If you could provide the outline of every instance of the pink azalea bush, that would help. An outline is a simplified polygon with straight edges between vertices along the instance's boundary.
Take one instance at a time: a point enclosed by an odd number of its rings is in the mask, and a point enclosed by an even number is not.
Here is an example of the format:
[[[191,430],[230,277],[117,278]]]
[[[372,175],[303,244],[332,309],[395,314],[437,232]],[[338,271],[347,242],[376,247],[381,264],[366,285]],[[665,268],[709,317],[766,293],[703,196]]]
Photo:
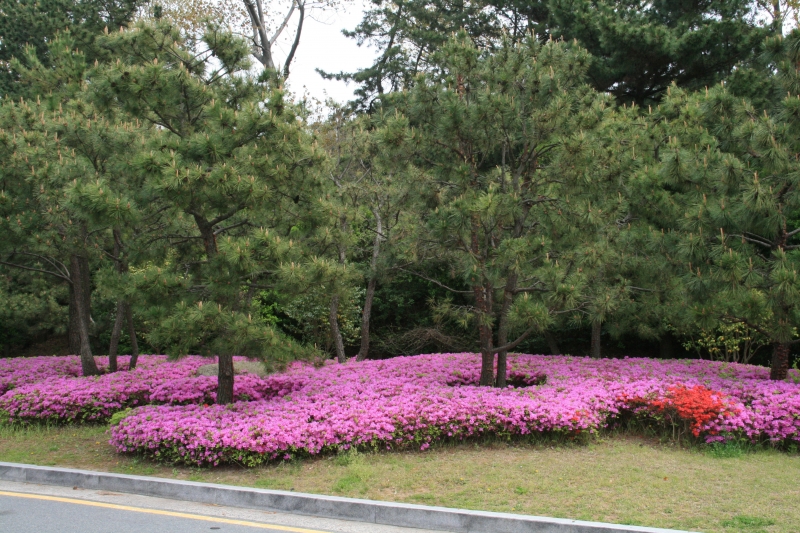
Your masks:
[[[213,403],[216,398],[216,377],[196,376],[198,368],[213,361],[199,356],[190,356],[170,363],[165,356],[141,356],[135,370],[129,371],[129,357],[119,357],[119,366],[122,371],[91,377],[80,377],[80,361],[76,356],[23,358],[0,360],[5,367],[0,370],[0,384],[7,383],[7,390],[0,398],[0,410],[4,411],[10,421],[90,422],[106,420],[116,412],[131,407],[153,403],[166,403],[176,405],[195,403]],[[238,400],[266,399],[290,391],[286,384],[287,376],[277,376],[262,380],[252,375],[241,375],[236,378],[235,395]],[[98,367],[104,372],[108,365],[107,358],[97,357]]]
[[[595,432],[613,422],[620,413],[638,410],[643,405],[668,405],[675,389],[703,390],[720,408],[715,417],[707,416],[697,425],[697,433],[710,442],[736,435],[776,442],[800,441],[800,387],[790,382],[769,382],[767,368],[702,361],[662,361],[647,359],[595,360],[584,358],[519,355],[511,357],[511,381],[532,386],[502,389],[476,387],[480,369],[479,357],[472,354],[437,354],[340,365],[331,364],[319,369],[297,365],[291,372],[299,386],[291,392],[268,399],[226,405],[146,406],[136,410],[111,429],[112,442],[120,452],[137,452],[163,461],[201,464],[232,462],[255,464],[270,460],[357,447],[390,448],[412,445],[424,449],[436,441],[490,434],[505,436],[544,433],[578,434]]]
[[[570,435],[589,434],[614,423],[621,414],[661,415],[668,413],[690,418],[692,432],[709,442],[735,438],[781,443],[800,442],[800,384],[768,381],[768,368],[694,360],[612,359],[597,360],[564,356],[511,355],[508,381],[516,386],[503,389],[477,387],[481,359],[473,354],[433,354],[387,360],[328,364],[321,368],[296,363],[282,373],[261,378],[254,375],[237,375],[235,384],[236,403],[226,406],[214,405],[216,378],[196,375],[197,368],[210,360],[191,356],[172,363],[162,356],[144,356],[135,370],[87,378],[77,377],[78,358],[38,358],[1,361],[0,381],[10,388],[0,398],[0,408],[13,420],[100,421],[129,406],[137,408],[111,428],[111,441],[120,452],[136,452],[165,461],[198,464],[233,462],[251,464],[298,455],[310,455],[356,447],[390,448],[412,446],[423,449],[442,439],[462,439],[487,434],[504,436],[555,433]]]

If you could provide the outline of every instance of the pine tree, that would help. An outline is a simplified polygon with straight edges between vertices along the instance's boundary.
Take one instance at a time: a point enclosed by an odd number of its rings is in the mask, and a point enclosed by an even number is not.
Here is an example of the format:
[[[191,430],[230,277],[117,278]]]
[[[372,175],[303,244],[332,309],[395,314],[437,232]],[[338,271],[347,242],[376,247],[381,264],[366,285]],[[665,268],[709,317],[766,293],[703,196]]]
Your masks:
[[[737,63],[753,58],[770,29],[756,24],[753,2],[740,0],[707,0],[696,2],[668,0],[649,1],[633,0],[555,0],[549,3],[551,12],[550,25],[554,34],[569,41],[576,39],[595,57],[588,72],[592,84],[597,90],[611,92],[619,103],[634,103],[644,106],[657,102],[671,83],[695,91],[716,83],[730,74]]]
[[[473,303],[468,307],[442,306],[439,311],[457,317],[477,330],[482,358],[481,385],[506,386],[506,354],[535,331],[545,330],[559,314],[578,312],[586,307],[586,274],[580,270],[576,251],[586,242],[585,231],[593,231],[615,212],[590,208],[606,201],[595,196],[592,152],[597,141],[593,134],[614,112],[610,100],[586,87],[583,77],[590,58],[585,51],[556,42],[541,43],[531,38],[518,45],[508,40],[493,53],[483,53],[463,34],[448,43],[439,57],[439,77],[421,78],[398,105],[407,114],[385,117],[384,144],[405,150],[422,174],[417,187],[417,222],[405,229],[416,234],[408,245],[407,260],[416,262],[437,261],[449,264],[452,276],[468,286]]]
[[[25,67],[19,61],[14,66],[29,87],[41,93],[34,100],[4,101],[2,115],[4,164],[0,171],[3,181],[2,206],[8,238],[1,244],[5,255],[2,265],[47,274],[68,284],[70,291],[70,346],[81,355],[83,375],[98,374],[89,339],[91,325],[91,297],[94,270],[103,260],[103,251],[112,226],[125,224],[132,205],[121,191],[116,177],[118,168],[128,151],[134,128],[120,134],[125,126],[100,115],[82,96],[85,86],[82,82],[87,69],[85,55],[76,49],[70,33],[64,32],[50,44],[51,67],[39,62],[34,49],[29,48]]]
[[[154,126],[133,143],[137,151],[128,173],[141,183],[150,207],[163,210],[170,222],[151,239],[151,260],[129,275],[148,308],[149,342],[175,356],[196,351],[219,358],[218,403],[233,402],[233,355],[257,356],[273,364],[308,353],[253,316],[250,308],[254,291],[275,283],[284,275],[291,278],[294,267],[288,260],[300,254],[292,232],[302,232],[303,221],[315,198],[315,166],[320,159],[297,109],[287,102],[278,81],[265,74],[258,78],[250,76],[247,43],[211,25],[199,43],[188,42],[176,29],[163,21],[155,25],[139,24],[129,30],[113,32],[97,43],[120,60],[98,67],[93,74],[92,85],[97,106],[130,114],[133,120]]]
[[[693,297],[694,312],[702,327],[713,327],[718,323],[741,323],[765,336],[773,345],[771,379],[786,379],[790,346],[798,342],[796,329],[800,319],[796,310],[800,289],[797,276],[798,197],[797,166],[800,89],[798,69],[800,34],[796,31],[786,38],[776,37],[769,40],[768,45],[780,83],[787,95],[770,111],[759,112],[748,101],[734,97],[723,85],[693,96],[675,89],[659,111],[657,121],[666,125],[670,140],[662,150],[662,165],[657,178],[671,205],[675,206],[676,236],[672,254],[681,256],[687,285]]]
[[[346,235],[339,233],[339,242],[344,245],[351,259],[361,265],[366,283],[364,303],[361,314],[360,345],[356,359],[363,360],[370,356],[370,324],[375,293],[379,281],[386,279],[392,269],[393,231],[405,211],[409,193],[408,165],[391,157],[391,151],[386,151],[381,143],[374,119],[366,115],[352,116],[338,108],[319,128],[318,133],[329,155],[327,173],[333,186],[328,209],[332,213],[336,212],[339,230],[346,228]]]

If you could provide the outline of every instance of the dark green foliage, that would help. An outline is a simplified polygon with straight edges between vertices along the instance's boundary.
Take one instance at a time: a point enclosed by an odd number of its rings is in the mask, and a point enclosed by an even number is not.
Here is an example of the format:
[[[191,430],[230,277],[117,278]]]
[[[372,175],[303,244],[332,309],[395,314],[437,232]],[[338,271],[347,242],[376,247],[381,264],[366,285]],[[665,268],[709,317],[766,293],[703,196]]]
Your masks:
[[[658,101],[671,83],[692,90],[698,90],[713,85],[728,75],[737,63],[752,59],[771,29],[756,25],[753,3],[741,0],[662,0],[652,1],[630,0],[554,0],[550,2],[551,14],[551,32],[569,41],[575,39],[595,57],[588,73],[593,86],[598,90],[612,93],[619,103],[627,102],[645,106]]]
[[[614,136],[606,129],[615,116],[610,100],[585,85],[584,73],[590,59],[584,50],[553,41],[543,44],[532,37],[518,44],[507,38],[493,54],[483,54],[463,33],[448,42],[439,56],[436,73],[421,79],[398,104],[406,116],[386,117],[383,135],[385,145],[398,147],[420,168],[416,195],[415,218],[408,221],[410,238],[405,258],[417,267],[447,264],[448,276],[466,291],[440,281],[453,292],[472,296],[465,307],[442,301],[436,312],[478,332],[479,341],[472,346],[483,354],[481,383],[505,385],[505,353],[534,332],[548,329],[559,315],[567,313],[601,315],[597,301],[608,302],[604,295],[591,296],[592,289],[608,287],[592,279],[606,239],[622,235],[629,229],[615,222],[624,218],[627,207],[621,196],[606,194],[617,187],[618,177],[634,153],[614,151]],[[494,376],[494,353],[499,353],[498,376]],[[624,282],[615,290],[627,292]]]
[[[48,20],[0,34],[0,60],[9,61],[7,86],[32,97],[5,99],[0,107],[0,332],[3,346],[21,346],[37,336],[64,331],[66,302],[83,361],[90,364],[92,352],[126,350],[135,337],[120,327],[130,312],[150,347],[177,356],[193,352],[220,357],[220,402],[232,399],[232,355],[252,355],[274,365],[328,351],[344,361],[347,356],[378,357],[432,350],[478,350],[483,356],[482,384],[504,386],[504,357],[511,350],[640,355],[685,356],[681,343],[725,325],[744,324],[775,345],[774,378],[783,378],[789,347],[798,342],[800,214],[797,191],[800,126],[800,33],[761,41],[770,28],[754,21],[748,2],[663,2],[556,0],[529,3],[404,0],[377,4],[351,36],[380,44],[383,53],[371,68],[350,77],[361,83],[362,116],[337,107],[323,122],[308,125],[306,111],[291,101],[274,73],[251,75],[248,44],[213,24],[191,38],[164,21],[104,30],[107,20],[131,17],[135,4],[75,4]],[[46,35],[31,48],[8,52],[24,32]],[[25,21],[47,4],[13,4]],[[56,34],[54,27],[80,15],[82,22]]]
[[[11,58],[24,59],[27,45],[31,47],[33,55],[46,67],[52,66],[53,60],[49,45],[59,32],[69,30],[74,41],[73,46],[83,52],[91,62],[106,55],[95,46],[95,39],[107,27],[114,30],[129,23],[140,6],[144,4],[143,0],[3,0],[0,3],[0,86],[0,96],[15,98],[37,94],[35,87],[21,81],[19,74],[11,66]]]
[[[54,285],[51,280],[30,272],[14,269],[0,274],[0,356],[16,356],[16,351],[25,347],[34,340],[42,340],[51,335],[62,335],[66,332],[67,318],[67,308],[64,303],[68,300],[66,287],[62,284]]]
[[[675,89],[653,116],[654,128],[664,128],[659,171],[648,176],[661,198],[662,221],[669,225],[664,241],[669,247],[673,262],[683,277],[696,322],[702,327],[712,327],[719,322],[744,324],[773,342],[772,379],[786,379],[790,346],[797,342],[797,325],[800,320],[796,303],[799,297],[797,235],[800,231],[795,225],[800,205],[797,162],[800,100],[797,65],[800,34],[794,31],[789,37],[772,39],[767,43],[778,72],[777,80],[786,95],[771,110],[760,112],[747,101],[734,96],[722,86],[697,95]]]
[[[355,81],[361,85],[356,92],[358,105],[365,109],[372,109],[383,93],[409,88],[418,73],[435,68],[430,56],[442,47],[452,33],[463,30],[476,45],[492,50],[506,37],[517,42],[533,33],[542,43],[550,38],[576,42],[594,56],[588,71],[590,84],[598,91],[609,91],[621,103],[650,104],[658,100],[672,82],[695,90],[713,84],[727,76],[739,62],[751,62],[756,58],[761,42],[773,29],[756,21],[753,2],[745,0],[704,1],[578,0],[539,0],[528,2],[509,0],[403,0],[392,2],[376,2],[353,31],[345,33],[359,42],[374,45],[381,51],[372,66],[354,73],[325,74],[330,77]]]

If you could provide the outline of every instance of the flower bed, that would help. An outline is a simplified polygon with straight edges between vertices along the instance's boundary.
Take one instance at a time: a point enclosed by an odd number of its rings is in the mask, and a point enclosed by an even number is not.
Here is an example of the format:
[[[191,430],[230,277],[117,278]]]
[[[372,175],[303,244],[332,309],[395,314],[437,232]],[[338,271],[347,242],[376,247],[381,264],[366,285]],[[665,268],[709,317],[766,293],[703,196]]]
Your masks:
[[[559,432],[573,434],[598,431],[623,412],[652,416],[667,414],[687,424],[694,434],[712,442],[733,434],[775,441],[800,440],[800,387],[790,382],[769,382],[766,368],[693,361],[661,361],[645,359],[597,360],[570,357],[512,356],[510,374],[516,382],[527,386],[502,390],[476,387],[480,368],[479,357],[469,354],[444,354],[327,366],[321,369],[302,368],[294,373],[305,384],[292,393],[265,401],[241,402],[228,406],[141,407],[112,429],[112,443],[122,452],[138,452],[164,461],[197,464],[232,462],[251,464],[303,454],[314,454],[356,446],[382,448],[413,446],[423,449],[441,439],[460,439],[483,434],[518,435]]]
[[[210,361],[206,357],[192,356],[171,362],[164,356],[141,356],[135,370],[128,371],[129,357],[119,357],[119,365],[122,371],[91,377],[77,377],[81,371],[79,358],[70,356],[9,359],[0,361],[0,384],[7,383],[8,390],[0,398],[0,410],[5,411],[11,421],[81,422],[106,420],[117,411],[149,403],[178,405],[194,403],[213,403],[216,398],[216,377],[196,376],[197,369]],[[272,376],[262,379],[249,375],[236,376],[235,395],[237,400],[265,399],[289,392],[286,383],[289,376]],[[100,370],[107,370],[107,358],[97,357]]]
[[[482,434],[523,435],[534,433],[560,433],[574,435],[598,431],[625,413],[683,423],[696,436],[711,442],[735,436],[778,443],[800,441],[800,386],[792,382],[769,382],[767,369],[755,366],[683,360],[665,361],[646,359],[595,360],[575,357],[519,355],[510,356],[509,378],[517,387],[498,389],[477,387],[481,358],[472,354],[435,354],[338,365],[333,362],[318,369],[297,363],[283,373],[260,378],[253,375],[237,375],[235,392],[238,402],[228,406],[206,405],[213,402],[216,383],[214,377],[196,376],[196,369],[209,361],[196,356],[169,363],[163,356],[145,356],[136,370],[86,378],[70,377],[74,369],[62,360],[51,367],[51,375],[41,369],[20,374],[13,388],[0,397],[0,407],[13,419],[101,420],[126,407],[140,406],[111,429],[111,442],[122,452],[136,452],[166,461],[199,464],[234,462],[252,464],[299,454],[315,454],[354,446],[384,448],[414,446],[423,449],[442,439],[462,439]],[[37,378],[43,381],[19,384]]]

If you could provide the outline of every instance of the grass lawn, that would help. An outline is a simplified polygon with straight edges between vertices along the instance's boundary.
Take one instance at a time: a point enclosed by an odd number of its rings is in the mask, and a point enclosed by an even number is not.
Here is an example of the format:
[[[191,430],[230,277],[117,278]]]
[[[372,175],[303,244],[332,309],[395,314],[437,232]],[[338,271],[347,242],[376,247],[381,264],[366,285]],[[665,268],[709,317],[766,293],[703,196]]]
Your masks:
[[[114,453],[103,427],[78,427],[14,429],[0,426],[0,461],[70,467],[343,496],[651,526],[708,532],[795,533],[800,531],[800,456],[765,449],[747,453],[715,453],[699,449],[689,449],[622,435],[600,438],[586,445],[504,444],[439,446],[425,452],[358,454],[303,460],[250,469],[236,467],[210,468],[169,467]]]

